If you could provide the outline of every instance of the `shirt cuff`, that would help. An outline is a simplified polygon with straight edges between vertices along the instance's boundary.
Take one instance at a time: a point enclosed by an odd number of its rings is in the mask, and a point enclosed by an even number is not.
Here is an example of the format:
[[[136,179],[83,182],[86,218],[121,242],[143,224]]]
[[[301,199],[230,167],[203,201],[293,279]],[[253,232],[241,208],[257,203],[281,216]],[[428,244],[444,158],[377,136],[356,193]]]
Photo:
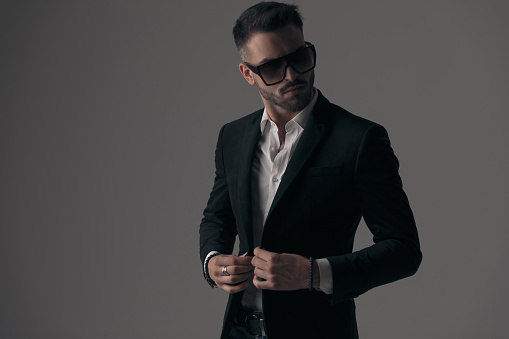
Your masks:
[[[328,295],[332,294],[333,292],[333,278],[331,266],[329,261],[325,258],[320,258],[322,259],[316,259],[316,262],[319,268],[320,282],[320,290]]]
[[[205,266],[208,262],[209,257],[212,255],[216,254],[220,254],[220,252],[216,251],[212,251],[208,253],[204,261],[204,264],[203,269],[206,276],[208,274],[207,269]]]

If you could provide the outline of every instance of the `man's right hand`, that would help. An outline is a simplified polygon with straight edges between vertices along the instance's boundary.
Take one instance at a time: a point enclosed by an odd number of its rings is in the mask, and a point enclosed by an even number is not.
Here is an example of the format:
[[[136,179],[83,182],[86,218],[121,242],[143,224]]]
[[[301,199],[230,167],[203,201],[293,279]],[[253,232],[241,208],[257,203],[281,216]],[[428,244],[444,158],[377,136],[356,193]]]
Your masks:
[[[247,253],[241,256],[229,255],[219,255],[212,257],[208,263],[208,271],[211,278],[219,288],[229,293],[236,293],[244,290],[249,284],[251,276],[252,277],[254,268],[251,263],[253,256],[246,256]],[[229,275],[223,275],[223,269],[225,266]]]

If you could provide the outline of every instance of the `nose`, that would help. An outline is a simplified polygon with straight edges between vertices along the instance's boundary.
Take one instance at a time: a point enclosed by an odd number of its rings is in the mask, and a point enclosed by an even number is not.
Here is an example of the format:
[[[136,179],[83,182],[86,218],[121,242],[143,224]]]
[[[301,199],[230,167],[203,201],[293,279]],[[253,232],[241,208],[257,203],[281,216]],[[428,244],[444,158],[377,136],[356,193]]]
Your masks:
[[[289,64],[286,64],[285,69],[285,77],[284,79],[289,81],[293,81],[297,78],[299,74],[296,72],[294,70]]]

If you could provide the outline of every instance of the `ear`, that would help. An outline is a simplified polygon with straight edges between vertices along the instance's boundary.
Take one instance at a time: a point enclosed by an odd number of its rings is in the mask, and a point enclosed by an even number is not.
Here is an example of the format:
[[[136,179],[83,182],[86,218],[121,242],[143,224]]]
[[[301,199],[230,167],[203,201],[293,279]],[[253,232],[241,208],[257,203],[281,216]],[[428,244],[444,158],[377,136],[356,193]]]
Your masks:
[[[250,69],[243,63],[240,63],[239,65],[239,69],[242,75],[245,79],[250,85],[255,85],[254,75]]]

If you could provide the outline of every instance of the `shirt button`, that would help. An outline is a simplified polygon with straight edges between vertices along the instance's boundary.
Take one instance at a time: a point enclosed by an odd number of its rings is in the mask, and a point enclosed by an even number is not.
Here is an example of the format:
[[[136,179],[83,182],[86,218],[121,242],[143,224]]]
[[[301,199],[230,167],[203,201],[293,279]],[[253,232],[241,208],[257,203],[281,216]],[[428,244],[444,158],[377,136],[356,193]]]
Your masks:
[[[273,180],[274,184],[276,182],[278,182],[278,178],[276,177],[274,177]]]

